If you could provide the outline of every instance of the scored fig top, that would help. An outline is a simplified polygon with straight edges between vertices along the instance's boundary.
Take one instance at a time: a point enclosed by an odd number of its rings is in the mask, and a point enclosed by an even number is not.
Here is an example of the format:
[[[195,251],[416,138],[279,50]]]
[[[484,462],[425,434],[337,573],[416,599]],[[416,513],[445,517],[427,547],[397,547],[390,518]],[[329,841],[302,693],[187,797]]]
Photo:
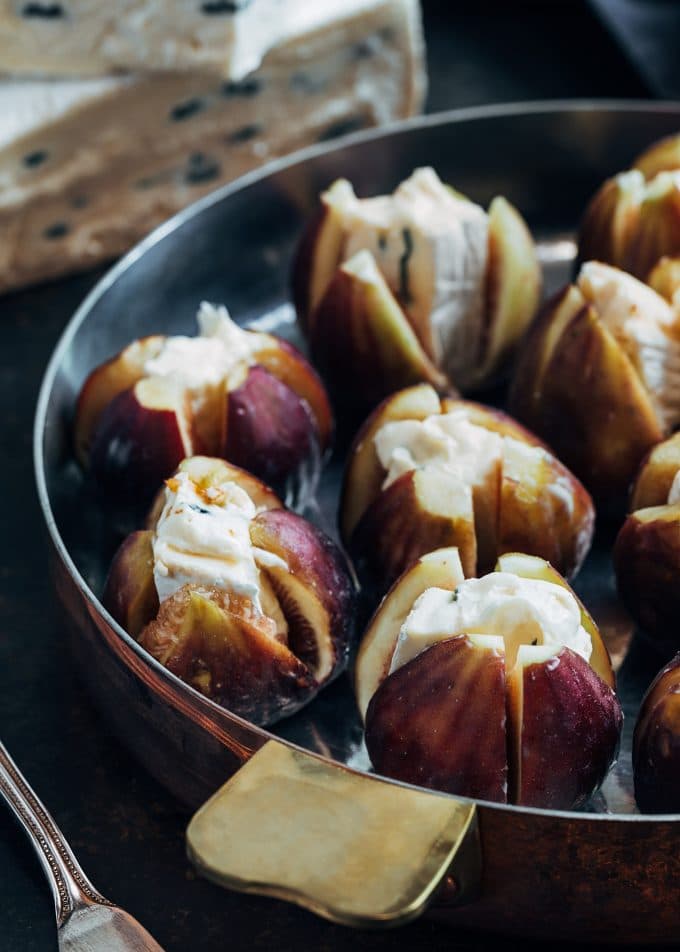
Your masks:
[[[348,181],[339,179],[321,197],[321,208],[302,238],[294,269],[295,302],[300,321],[309,338],[312,354],[338,401],[366,410],[395,389],[424,380],[438,387],[478,388],[499,374],[533,314],[539,298],[540,273],[531,236],[521,216],[503,197],[494,198],[488,212],[439,180],[433,168],[419,168],[391,194],[359,199]],[[354,387],[345,387],[350,372]]]

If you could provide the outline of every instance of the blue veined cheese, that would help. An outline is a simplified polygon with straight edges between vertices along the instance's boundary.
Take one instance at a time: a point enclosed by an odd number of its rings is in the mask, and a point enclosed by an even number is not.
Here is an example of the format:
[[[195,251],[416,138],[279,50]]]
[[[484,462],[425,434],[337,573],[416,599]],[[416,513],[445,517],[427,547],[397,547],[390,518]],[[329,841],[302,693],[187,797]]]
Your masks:
[[[391,662],[390,674],[433,644],[460,634],[495,636],[503,639],[505,653],[511,667],[522,646],[546,648],[556,651],[563,647],[569,648],[588,661],[592,652],[592,639],[581,623],[581,610],[573,594],[562,586],[546,581],[522,578],[511,573],[493,572],[479,579],[465,579],[454,592],[437,588],[429,588],[418,598],[402,626]]]
[[[417,335],[431,358],[455,380],[469,369],[470,355],[478,353],[485,328],[486,282],[488,255],[488,215],[480,206],[460,196],[441,182],[432,168],[419,168],[391,194],[359,200],[347,185],[333,197],[346,235],[343,251],[345,260],[362,249],[371,252],[388,284],[406,311]]]
[[[21,75],[99,76],[119,72],[192,70],[213,72],[238,80],[259,67],[266,54],[277,46],[321,30],[331,30],[344,21],[387,5],[390,0],[327,0],[319,4],[303,0],[137,0],[19,0],[0,0],[0,70]]]
[[[421,106],[423,93],[422,46],[417,0],[399,0],[343,22],[334,30],[319,32],[271,51],[257,71],[237,83],[198,73],[161,74],[91,80],[44,82],[8,80],[0,85],[0,291],[95,265],[125,250],[157,224],[201,195],[273,158],[342,133],[410,115]]]
[[[651,398],[662,424],[668,429],[674,429],[680,422],[680,316],[677,310],[651,288],[622,270],[593,260],[582,266],[576,283],[588,302],[592,304],[606,327],[619,342],[635,367]]]

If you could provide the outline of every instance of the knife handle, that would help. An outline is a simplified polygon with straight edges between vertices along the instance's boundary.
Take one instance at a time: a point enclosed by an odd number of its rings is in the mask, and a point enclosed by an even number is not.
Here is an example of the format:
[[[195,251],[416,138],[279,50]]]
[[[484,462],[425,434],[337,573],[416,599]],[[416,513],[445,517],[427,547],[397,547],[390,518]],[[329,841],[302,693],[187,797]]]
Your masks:
[[[50,885],[54,900],[57,923],[60,927],[76,908],[93,904],[113,905],[91,885],[58,827],[13,760],[0,740],[0,793],[29,837]]]

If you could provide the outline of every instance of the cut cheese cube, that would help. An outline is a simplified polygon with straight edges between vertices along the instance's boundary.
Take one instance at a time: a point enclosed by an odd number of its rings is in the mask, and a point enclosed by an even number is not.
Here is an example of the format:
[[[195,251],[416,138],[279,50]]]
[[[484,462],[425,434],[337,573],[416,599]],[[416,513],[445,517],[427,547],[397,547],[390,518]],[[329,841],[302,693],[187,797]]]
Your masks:
[[[177,73],[62,82],[7,81],[0,86],[0,291],[95,265],[122,252],[161,221],[201,195],[275,157],[338,134],[413,114],[421,105],[424,88],[417,0],[400,0],[346,22],[341,28],[279,47],[265,58],[261,68],[241,82],[225,82],[201,73]]]

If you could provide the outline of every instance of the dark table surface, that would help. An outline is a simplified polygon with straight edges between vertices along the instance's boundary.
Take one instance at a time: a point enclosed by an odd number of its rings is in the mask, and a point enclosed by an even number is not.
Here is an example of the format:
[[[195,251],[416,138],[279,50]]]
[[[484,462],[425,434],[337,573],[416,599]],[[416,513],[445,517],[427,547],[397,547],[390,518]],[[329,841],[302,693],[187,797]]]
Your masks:
[[[352,950],[389,948],[418,949],[544,948],[541,944],[500,937],[455,933],[425,919],[395,933],[354,932],[325,922],[291,906],[268,900],[231,894],[197,878],[185,858],[183,836],[187,816],[114,739],[73,676],[64,636],[52,601],[43,528],[34,488],[31,448],[32,417],[42,372],[61,330],[98,275],[89,274],[0,298],[0,317],[5,338],[0,366],[0,391],[3,410],[0,434],[3,557],[0,561],[0,734],[72,843],[86,871],[102,892],[143,921],[167,951],[259,948]],[[431,80],[430,111],[491,102],[580,97],[649,97],[650,92],[585,3],[478,2],[471,4],[437,4],[425,2]],[[0,808],[0,951],[41,952],[57,948],[51,898],[35,858],[9,814]]]

